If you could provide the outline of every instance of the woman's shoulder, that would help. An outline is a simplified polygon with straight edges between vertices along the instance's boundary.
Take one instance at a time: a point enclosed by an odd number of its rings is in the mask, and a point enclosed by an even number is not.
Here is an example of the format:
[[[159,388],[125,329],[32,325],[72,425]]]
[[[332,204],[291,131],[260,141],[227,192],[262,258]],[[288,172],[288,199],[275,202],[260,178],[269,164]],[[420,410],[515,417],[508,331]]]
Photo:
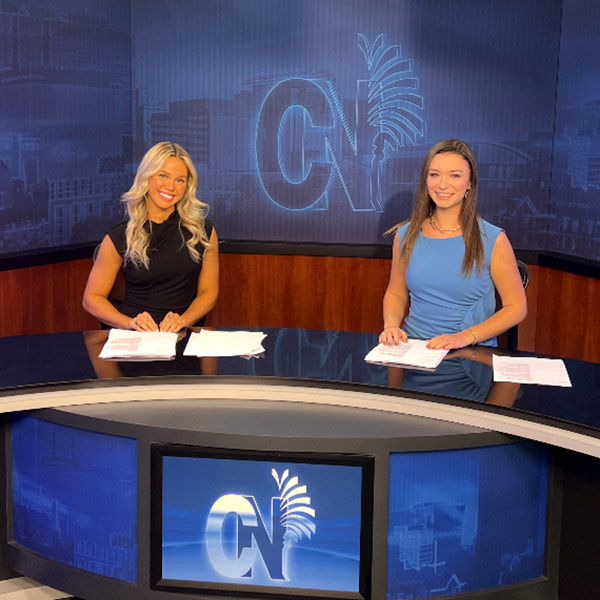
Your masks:
[[[504,231],[504,229],[493,224],[479,217],[479,224],[480,230],[482,235],[491,240],[495,241],[500,233]]]
[[[106,235],[110,238],[118,252],[122,255],[125,251],[126,247],[126,235],[127,221],[125,221],[113,226],[107,231]]]
[[[202,221],[203,227],[206,233],[206,236],[209,240],[210,238],[214,227],[212,222],[209,218],[205,217]],[[181,218],[182,217],[178,214],[176,218],[176,222],[181,229],[185,238],[188,239],[192,234]]]
[[[119,223],[108,229],[107,233],[108,235],[112,235],[114,233],[124,233],[126,229],[127,225],[127,221],[123,221]]]
[[[400,223],[396,226],[396,233],[399,240],[402,240],[406,234],[407,231],[410,225],[410,220],[407,220]]]
[[[209,218],[205,218],[204,223],[204,227],[206,232],[206,236],[210,239],[214,227],[212,222]]]

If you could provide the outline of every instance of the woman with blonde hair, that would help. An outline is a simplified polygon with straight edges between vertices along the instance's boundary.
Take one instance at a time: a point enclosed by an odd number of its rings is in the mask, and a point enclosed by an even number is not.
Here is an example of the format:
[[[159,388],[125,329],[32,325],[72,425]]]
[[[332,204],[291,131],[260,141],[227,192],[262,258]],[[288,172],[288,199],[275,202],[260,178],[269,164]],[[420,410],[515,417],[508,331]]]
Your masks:
[[[128,220],[110,229],[102,241],[97,257],[89,276],[83,299],[83,307],[101,321],[112,327],[142,331],[176,331],[198,323],[216,304],[219,283],[218,238],[212,224],[206,217],[208,205],[196,199],[197,173],[190,156],[180,145],[170,142],[160,142],[148,150],[138,168],[132,187],[121,197],[127,208]],[[118,308],[111,303],[108,297],[121,268],[125,279],[125,298]]]
[[[383,302],[384,328],[379,342],[390,345],[406,341],[408,337],[427,340],[431,349],[453,349],[478,344],[496,346],[496,336],[522,321],[527,313],[526,298],[512,247],[504,231],[480,218],[477,211],[478,189],[477,163],[470,147],[460,140],[450,139],[438,143],[429,150],[423,165],[411,220],[396,226],[390,278]],[[496,311],[495,289],[501,298],[501,308]],[[407,306],[410,311],[401,329]]]

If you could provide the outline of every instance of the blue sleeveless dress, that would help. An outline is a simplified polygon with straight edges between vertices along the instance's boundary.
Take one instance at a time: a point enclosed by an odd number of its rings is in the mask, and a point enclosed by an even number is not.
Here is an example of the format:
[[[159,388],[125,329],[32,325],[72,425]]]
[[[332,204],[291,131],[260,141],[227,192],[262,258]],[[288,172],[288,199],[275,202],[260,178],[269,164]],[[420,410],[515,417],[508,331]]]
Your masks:
[[[483,271],[480,275],[475,267],[469,276],[464,277],[461,270],[465,247],[462,235],[450,238],[429,238],[420,233],[415,243],[406,274],[406,280],[410,295],[410,309],[403,328],[409,338],[428,339],[444,333],[456,333],[483,321],[491,316],[496,310],[495,290],[490,271],[491,256],[494,245],[501,229],[479,218],[479,224],[484,248],[485,258]],[[400,244],[405,234],[408,223],[398,229]],[[484,345],[497,346],[496,337],[480,342]]]

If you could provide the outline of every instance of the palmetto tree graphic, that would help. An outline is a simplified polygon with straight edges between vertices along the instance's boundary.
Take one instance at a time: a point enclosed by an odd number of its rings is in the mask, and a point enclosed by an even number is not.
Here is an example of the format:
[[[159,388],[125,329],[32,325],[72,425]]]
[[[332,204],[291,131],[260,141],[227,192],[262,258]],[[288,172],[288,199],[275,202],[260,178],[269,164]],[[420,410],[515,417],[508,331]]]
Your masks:
[[[403,58],[400,45],[387,45],[386,34],[378,34],[372,45],[364,34],[358,34],[358,45],[366,60],[370,76],[368,82],[368,102],[367,121],[370,126],[376,128],[377,132],[373,140],[371,178],[371,198],[378,208],[382,210],[382,195],[381,190],[382,166],[390,153],[394,153],[406,145],[416,145],[419,138],[425,135],[424,98],[419,93],[419,80],[413,73],[413,59]]]
[[[314,521],[316,514],[315,509],[311,507],[311,499],[307,494],[307,485],[300,485],[298,476],[289,477],[289,469],[285,470],[280,477],[274,468],[271,473],[277,484],[280,495],[280,523],[286,530],[284,537],[285,546],[296,543],[303,537],[311,538],[316,532],[316,526]]]

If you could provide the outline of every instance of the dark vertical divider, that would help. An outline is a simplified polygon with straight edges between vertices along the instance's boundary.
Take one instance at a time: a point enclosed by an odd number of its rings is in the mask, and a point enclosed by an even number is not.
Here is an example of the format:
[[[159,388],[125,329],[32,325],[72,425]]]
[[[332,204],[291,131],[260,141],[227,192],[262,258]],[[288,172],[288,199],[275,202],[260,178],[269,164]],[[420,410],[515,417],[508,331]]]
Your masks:
[[[560,455],[564,474],[564,482],[559,580],[559,600],[577,600],[594,597],[600,587],[600,537],[598,533],[598,506],[600,506],[600,462],[597,458],[576,453],[565,452]]]

